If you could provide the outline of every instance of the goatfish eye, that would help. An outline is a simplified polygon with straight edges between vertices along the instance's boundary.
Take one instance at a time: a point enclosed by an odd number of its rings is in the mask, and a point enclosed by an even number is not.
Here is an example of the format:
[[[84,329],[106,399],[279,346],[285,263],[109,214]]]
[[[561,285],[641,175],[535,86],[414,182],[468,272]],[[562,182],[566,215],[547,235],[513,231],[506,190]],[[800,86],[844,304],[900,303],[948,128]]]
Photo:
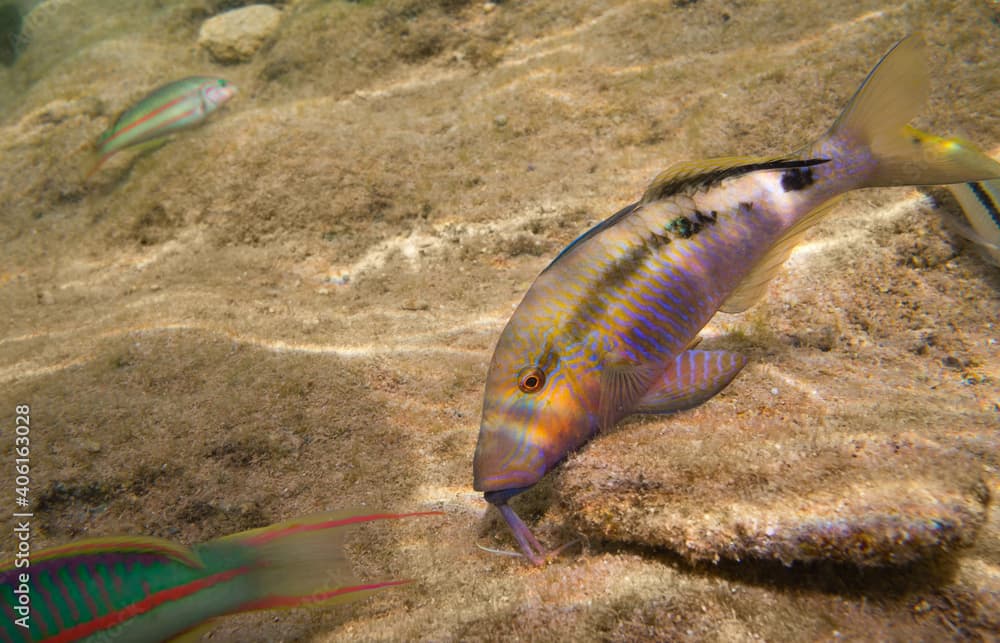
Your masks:
[[[518,387],[522,392],[530,394],[537,392],[542,389],[545,383],[545,375],[544,371],[536,366],[523,368],[518,375]]]

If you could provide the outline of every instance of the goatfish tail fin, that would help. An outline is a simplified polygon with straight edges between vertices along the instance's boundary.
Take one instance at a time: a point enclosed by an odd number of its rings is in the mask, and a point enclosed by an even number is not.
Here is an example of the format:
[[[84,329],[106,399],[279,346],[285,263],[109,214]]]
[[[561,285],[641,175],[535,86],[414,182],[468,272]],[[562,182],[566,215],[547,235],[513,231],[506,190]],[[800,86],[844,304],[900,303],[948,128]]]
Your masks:
[[[251,587],[247,600],[229,613],[266,609],[290,608],[317,605],[333,605],[361,599],[381,589],[407,583],[411,580],[393,580],[365,583],[356,581],[344,552],[344,538],[352,526],[370,522],[442,514],[438,512],[364,514],[333,512],[309,516],[237,534],[207,543],[197,549],[206,559],[219,557],[232,560],[253,560],[255,569],[248,578]]]
[[[920,35],[915,34],[901,40],[886,54],[871,72],[827,134],[806,153],[828,158],[823,152],[833,147],[848,150],[846,164],[861,163],[867,158],[872,165],[863,172],[858,187],[947,184],[986,180],[1000,177],[1000,165],[958,139],[946,139],[926,134],[907,125],[926,102],[930,83],[927,69],[924,42]]]

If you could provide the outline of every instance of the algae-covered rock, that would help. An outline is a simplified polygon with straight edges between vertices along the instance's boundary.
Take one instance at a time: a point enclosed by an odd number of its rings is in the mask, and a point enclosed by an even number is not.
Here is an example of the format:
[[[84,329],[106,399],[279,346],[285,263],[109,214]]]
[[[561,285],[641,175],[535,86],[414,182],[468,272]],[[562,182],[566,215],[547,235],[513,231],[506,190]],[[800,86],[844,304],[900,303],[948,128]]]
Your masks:
[[[592,537],[674,550],[692,561],[730,559],[776,560],[786,564],[821,560],[845,562],[863,566],[899,565],[972,543],[986,515],[988,494],[974,459],[934,445],[920,444],[909,436],[878,444],[859,437],[816,453],[781,453],[772,443],[773,458],[753,465],[734,457],[734,466],[707,467],[700,475],[670,457],[676,446],[668,439],[649,442],[640,450],[617,449],[617,458],[593,449],[569,466],[561,484],[572,514],[585,534]],[[659,461],[660,467],[642,463],[651,459]],[[706,489],[715,496],[706,498]]]
[[[199,35],[199,44],[207,49],[214,59],[223,63],[235,63],[248,61],[276,32],[281,22],[281,11],[268,5],[253,5],[224,13],[205,21],[202,26]]]

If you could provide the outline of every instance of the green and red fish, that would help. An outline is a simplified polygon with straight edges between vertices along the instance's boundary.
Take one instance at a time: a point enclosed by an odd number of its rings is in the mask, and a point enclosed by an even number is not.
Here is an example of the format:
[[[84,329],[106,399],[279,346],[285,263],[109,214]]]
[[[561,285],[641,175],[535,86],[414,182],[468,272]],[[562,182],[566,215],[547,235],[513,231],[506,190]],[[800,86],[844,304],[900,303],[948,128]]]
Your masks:
[[[717,311],[740,312],[755,304],[805,231],[827,214],[834,199],[848,191],[866,187],[963,183],[1000,178],[1000,164],[956,141],[929,136],[905,125],[925,103],[930,89],[922,39],[917,35],[898,42],[875,67],[828,133],[794,153],[772,158],[725,158],[677,164],[659,175],[636,203],[628,205],[572,242],[536,279],[502,332],[488,370],[480,431],[473,464],[474,486],[501,512],[526,558],[539,565],[550,555],[508,504],[510,498],[530,488],[565,457],[626,416],[637,413],[670,413],[700,405],[726,387],[747,363],[744,356],[726,351],[694,350],[697,335]]]
[[[162,539],[149,537],[101,538],[81,541],[31,554],[27,568],[10,561],[0,565],[0,593],[3,599],[3,640],[13,642],[54,642],[88,640],[161,641],[197,632],[211,618],[254,610],[337,604],[360,599],[380,589],[410,582],[399,580],[360,584],[354,581],[342,547],[345,528],[365,522],[438,514],[434,512],[402,514],[374,514],[324,513],[244,532],[188,548]],[[27,599],[30,612],[23,608]]]
[[[97,142],[97,152],[99,157],[87,175],[89,179],[109,158],[122,149],[160,140],[173,133],[199,125],[212,113],[234,96],[238,89],[226,79],[195,76],[169,83],[156,89],[119,116],[113,125],[100,136]]]

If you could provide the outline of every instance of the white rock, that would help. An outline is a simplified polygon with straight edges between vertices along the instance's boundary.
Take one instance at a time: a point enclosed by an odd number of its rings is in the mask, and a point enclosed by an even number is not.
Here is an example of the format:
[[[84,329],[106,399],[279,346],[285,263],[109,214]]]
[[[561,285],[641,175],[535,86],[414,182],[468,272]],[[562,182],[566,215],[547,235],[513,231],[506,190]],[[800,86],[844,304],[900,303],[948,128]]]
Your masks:
[[[200,30],[198,43],[207,49],[214,59],[222,63],[232,63],[248,61],[266,41],[274,35],[280,25],[281,11],[268,5],[252,5],[215,16],[204,22]]]

